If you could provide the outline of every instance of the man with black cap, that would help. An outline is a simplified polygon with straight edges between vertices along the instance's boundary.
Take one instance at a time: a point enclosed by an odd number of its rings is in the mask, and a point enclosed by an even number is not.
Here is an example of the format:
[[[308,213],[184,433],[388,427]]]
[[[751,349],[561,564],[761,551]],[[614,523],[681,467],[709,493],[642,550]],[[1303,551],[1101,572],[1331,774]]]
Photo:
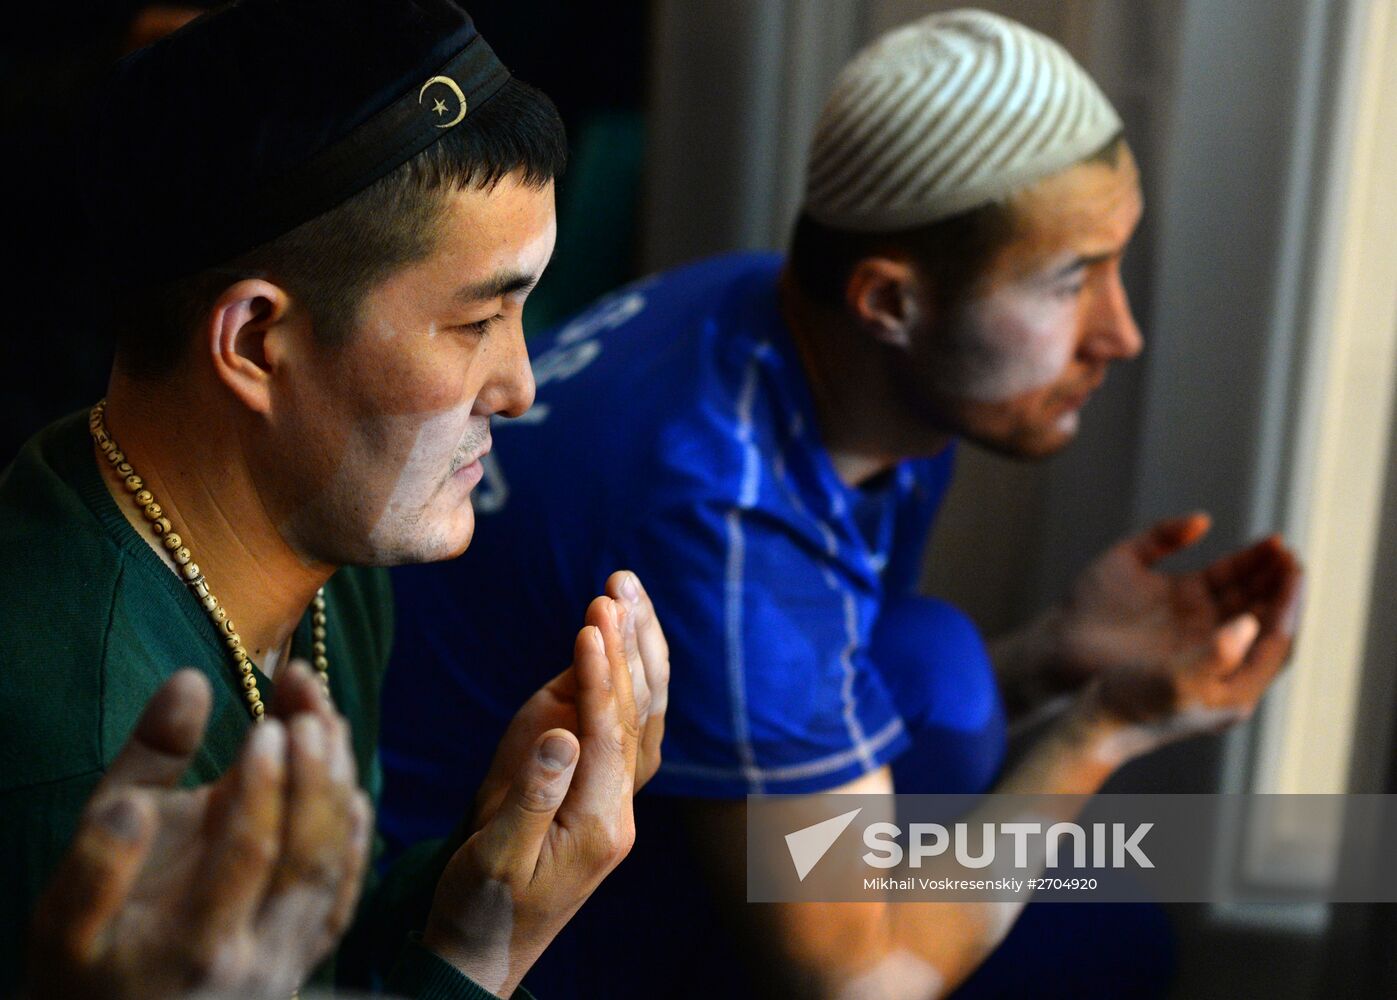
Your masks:
[[[249,0],[223,8],[127,59],[77,119],[97,273],[72,276],[75,293],[110,296],[118,348],[106,400],[39,433],[0,478],[0,663],[0,846],[13,874],[0,911],[0,988],[18,978],[22,924],[76,829],[82,831],[36,924],[31,982],[38,993],[158,996],[203,987],[291,991],[347,923],[368,838],[369,797],[378,794],[377,692],[391,639],[391,603],[382,570],[354,569],[459,555],[474,533],[470,494],[490,446],[490,416],[525,412],[535,392],[519,320],[524,299],[547,264],[554,240],[553,180],[566,158],[561,124],[547,98],[513,78],[451,0]],[[560,927],[631,846],[631,793],[656,770],[668,667],[658,623],[634,574],[615,573],[588,609],[568,666],[520,709],[471,812],[452,841],[422,847],[371,888],[337,970],[341,983],[382,984],[412,995],[472,997],[511,992]]]

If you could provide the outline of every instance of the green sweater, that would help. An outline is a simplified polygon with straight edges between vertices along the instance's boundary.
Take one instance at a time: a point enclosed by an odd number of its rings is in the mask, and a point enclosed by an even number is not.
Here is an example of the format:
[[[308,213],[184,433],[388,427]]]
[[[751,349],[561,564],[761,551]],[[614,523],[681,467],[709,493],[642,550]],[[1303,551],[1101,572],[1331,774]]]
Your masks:
[[[196,599],[129,524],[102,482],[84,414],[80,412],[41,431],[0,476],[0,856],[6,859],[8,885],[0,897],[0,995],[9,995],[23,966],[23,942],[33,906],[71,838],[84,804],[131,731],[146,702],[174,669],[196,666],[209,677],[214,697],[206,738],[185,781],[190,785],[212,781],[231,765],[251,723],[240,685],[218,634]],[[407,944],[407,935],[422,918],[444,859],[440,851],[417,849],[381,881],[366,887],[353,954],[356,960],[342,962],[341,984],[364,988],[383,984],[386,965],[403,956],[387,985],[398,994],[437,998],[479,998],[491,995],[419,946]],[[391,589],[383,570],[345,568],[325,585],[331,694],[351,725],[361,781],[376,802],[381,782],[378,762],[379,692],[392,638]],[[292,641],[296,655],[307,656],[311,645],[308,613]],[[274,699],[274,684],[259,672],[257,682],[267,701]],[[324,985],[334,974],[332,961],[314,977]]]

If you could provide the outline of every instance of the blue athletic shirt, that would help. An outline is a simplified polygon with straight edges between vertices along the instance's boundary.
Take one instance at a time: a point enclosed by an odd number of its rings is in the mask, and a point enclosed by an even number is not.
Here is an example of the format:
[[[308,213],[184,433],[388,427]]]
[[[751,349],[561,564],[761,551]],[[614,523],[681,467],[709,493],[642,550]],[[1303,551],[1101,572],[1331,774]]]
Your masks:
[[[653,600],[670,643],[672,676],[662,768],[648,787],[659,794],[726,798],[830,789],[889,762],[912,743],[892,685],[869,656],[870,634],[884,600],[915,593],[923,546],[953,469],[952,447],[929,459],[904,462],[874,485],[855,489],[841,483],[820,440],[810,390],[778,305],[779,255],[737,254],[702,261],[625,287],[562,327],[532,341],[538,396],[534,408],[518,420],[496,422],[484,480],[475,495],[478,529],[467,553],[453,562],[395,569],[396,646],[385,689],[382,755],[387,778],[382,825],[398,844],[450,830],[466,808],[511,715],[539,686],[567,666],[585,608],[615,568],[636,570]]]

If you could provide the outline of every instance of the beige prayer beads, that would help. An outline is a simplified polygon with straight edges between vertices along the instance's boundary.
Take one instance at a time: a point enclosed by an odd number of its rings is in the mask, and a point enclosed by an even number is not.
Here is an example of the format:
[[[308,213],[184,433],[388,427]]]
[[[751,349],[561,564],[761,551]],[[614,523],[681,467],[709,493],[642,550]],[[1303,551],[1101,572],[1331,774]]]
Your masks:
[[[253,664],[232,621],[212,591],[182,536],[176,532],[161,506],[106,429],[104,417],[106,402],[103,398],[90,411],[89,429],[97,448],[113,467],[152,530],[175,563],[180,577],[194,594],[222,637],[239,674],[245,698],[254,721],[260,721],[266,712],[258,687]],[[314,596],[312,617],[313,663],[327,691],[329,666],[326,643],[326,605],[323,586]]]

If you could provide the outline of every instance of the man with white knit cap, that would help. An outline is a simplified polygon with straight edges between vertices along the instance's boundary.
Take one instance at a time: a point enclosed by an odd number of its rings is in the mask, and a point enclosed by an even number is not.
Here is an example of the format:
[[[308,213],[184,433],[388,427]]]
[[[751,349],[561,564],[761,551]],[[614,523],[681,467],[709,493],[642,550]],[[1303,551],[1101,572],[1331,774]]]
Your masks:
[[[1153,908],[1028,906],[985,904],[742,904],[746,795],[846,791],[1093,793],[1119,765],[1164,743],[1247,717],[1289,652],[1301,572],[1293,555],[1272,537],[1189,575],[1163,574],[1154,564],[1207,532],[1204,514],[1163,521],[1111,548],[1086,570],[1063,602],[989,648],[957,609],[916,594],[923,546],[949,479],[957,439],[1028,459],[1054,453],[1073,439],[1081,411],[1112,365],[1142,349],[1118,265],[1142,211],[1136,168],[1116,112],[1081,68],[1053,41],[993,14],[959,11],[927,17],[880,38],[844,69],[822,115],[810,154],[807,195],[788,255],[738,254],[699,262],[624,288],[535,344],[536,418],[502,426],[480,513],[492,523],[465,563],[403,568],[395,579],[401,638],[385,704],[385,828],[404,843],[435,833],[451,821],[439,805],[469,789],[514,706],[537,685],[557,636],[613,564],[632,565],[644,580],[671,643],[674,691],[661,770],[638,808],[650,835],[535,969],[534,987],[553,996],[673,995],[882,997],[983,996],[1157,997],[1168,987],[1167,933]],[[1058,698],[1067,706],[1016,766],[1004,772],[1004,723]],[[634,956],[623,970],[590,960],[619,933]],[[495,668],[470,669],[462,650]]]

